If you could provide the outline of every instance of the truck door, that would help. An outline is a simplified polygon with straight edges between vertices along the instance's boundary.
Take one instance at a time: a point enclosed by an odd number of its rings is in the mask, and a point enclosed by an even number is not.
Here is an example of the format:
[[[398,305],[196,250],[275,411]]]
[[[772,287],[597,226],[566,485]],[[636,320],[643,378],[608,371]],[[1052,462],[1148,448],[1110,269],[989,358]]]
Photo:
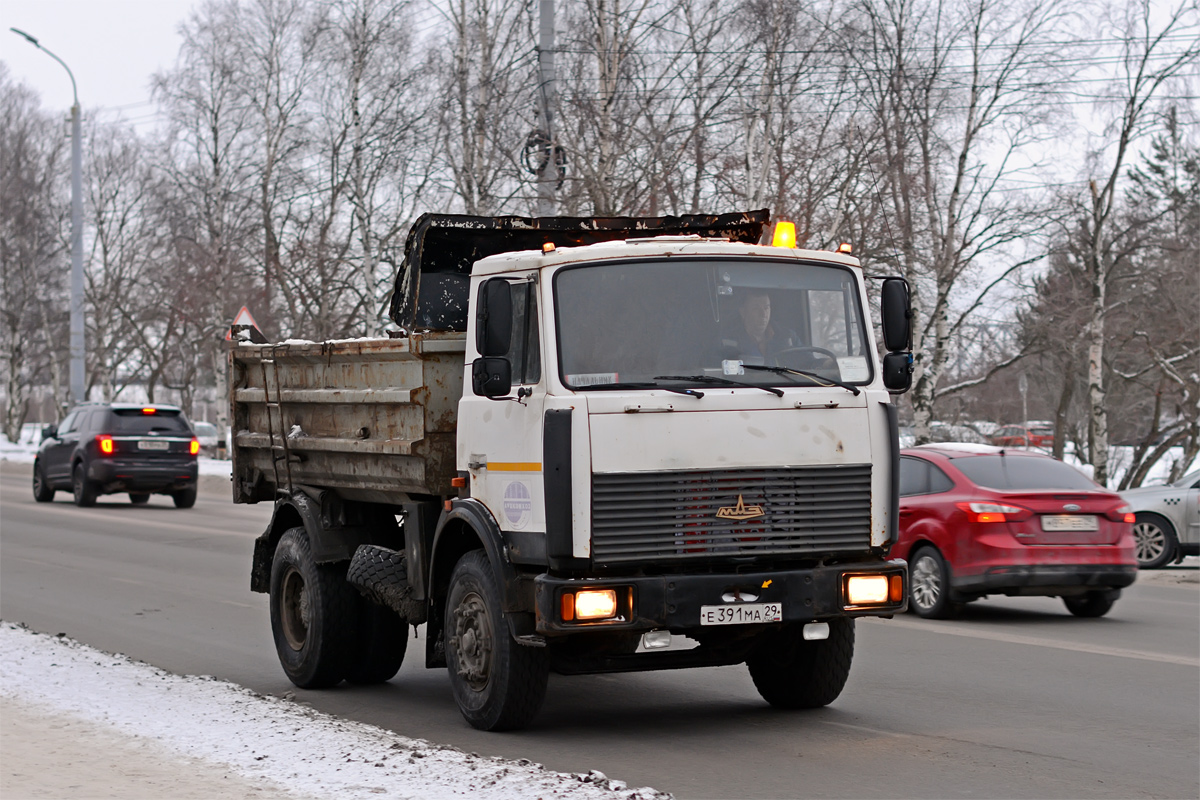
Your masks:
[[[459,408],[459,453],[466,456],[466,465],[471,477],[471,494],[489,508],[502,530],[529,533],[545,533],[542,470],[542,417],[545,394],[536,273],[491,278],[508,281],[512,290],[512,332],[507,357],[512,367],[512,390],[505,398],[491,399],[466,392]],[[486,286],[485,282],[479,286],[481,294]]]

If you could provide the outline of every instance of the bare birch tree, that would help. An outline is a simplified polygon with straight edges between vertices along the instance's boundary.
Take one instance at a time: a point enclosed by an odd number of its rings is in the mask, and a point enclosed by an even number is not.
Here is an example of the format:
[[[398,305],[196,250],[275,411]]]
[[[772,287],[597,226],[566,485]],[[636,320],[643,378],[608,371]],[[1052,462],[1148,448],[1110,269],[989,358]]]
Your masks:
[[[1048,48],[1066,34],[1059,5],[1041,0],[1011,6],[994,0],[975,0],[967,6],[942,0],[868,0],[857,7],[856,22],[863,35],[849,50],[854,55],[862,93],[869,103],[881,189],[887,205],[888,228],[895,254],[883,262],[909,279],[913,297],[915,372],[911,399],[917,443],[928,441],[937,398],[983,379],[942,386],[958,332],[991,291],[1036,257],[1022,258],[1017,244],[1038,232],[1043,215],[1005,190],[1004,181],[1018,173],[1021,151],[1040,137],[1039,123],[1048,103],[1045,87],[1053,69]],[[986,259],[1007,256],[1008,266],[981,282],[980,269]]]
[[[1085,263],[1091,291],[1091,314],[1083,335],[1088,343],[1087,364],[1087,389],[1090,412],[1089,460],[1095,468],[1095,479],[1103,485],[1108,482],[1109,423],[1106,402],[1105,364],[1110,285],[1116,261],[1111,227],[1118,200],[1118,185],[1134,142],[1144,133],[1152,118],[1155,98],[1170,80],[1194,68],[1200,55],[1200,28],[1194,3],[1184,0],[1170,9],[1165,19],[1158,21],[1156,5],[1149,0],[1140,0],[1117,7],[1117,15],[1104,25],[1121,40],[1120,74],[1113,90],[1121,99],[1118,115],[1113,123],[1110,145],[1094,156],[1083,220],[1086,248]],[[1170,46],[1173,38],[1190,33],[1190,42],[1181,48]]]

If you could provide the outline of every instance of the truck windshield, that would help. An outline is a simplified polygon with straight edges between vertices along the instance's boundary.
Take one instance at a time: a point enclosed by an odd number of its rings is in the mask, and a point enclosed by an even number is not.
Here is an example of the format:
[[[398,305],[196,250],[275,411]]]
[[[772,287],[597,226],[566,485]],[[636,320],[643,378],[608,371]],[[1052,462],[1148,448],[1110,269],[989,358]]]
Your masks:
[[[789,261],[673,258],[668,259],[582,265],[561,270],[554,279],[560,370],[564,386],[581,390],[652,381],[678,386],[688,376],[722,376],[750,385],[811,386],[818,381],[781,370],[745,369],[754,366],[783,367],[850,384],[868,383],[873,377],[856,280],[850,269],[834,265]]]

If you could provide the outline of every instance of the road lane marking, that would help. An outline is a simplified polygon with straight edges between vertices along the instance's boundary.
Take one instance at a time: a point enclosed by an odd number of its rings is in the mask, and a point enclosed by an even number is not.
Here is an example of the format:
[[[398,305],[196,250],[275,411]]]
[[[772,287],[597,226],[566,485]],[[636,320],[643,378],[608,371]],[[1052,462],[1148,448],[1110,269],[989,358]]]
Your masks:
[[[952,626],[953,624],[926,624],[901,619],[883,620],[868,618],[861,618],[865,622],[882,625],[888,625],[926,632],[950,635],[1016,644],[1051,648],[1091,654],[1103,655],[1196,667],[1200,668],[1200,658],[1078,643],[1056,641],[989,630]]]

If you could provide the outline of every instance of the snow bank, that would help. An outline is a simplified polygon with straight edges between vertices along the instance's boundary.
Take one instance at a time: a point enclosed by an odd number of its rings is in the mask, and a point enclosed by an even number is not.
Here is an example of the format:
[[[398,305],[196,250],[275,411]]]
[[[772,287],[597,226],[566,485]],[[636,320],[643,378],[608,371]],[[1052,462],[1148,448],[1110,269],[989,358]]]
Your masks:
[[[649,788],[632,790],[598,772],[568,774],[553,772],[531,761],[488,758],[325,714],[283,699],[262,696],[241,687],[206,676],[178,676],[121,655],[108,654],[63,637],[35,633],[13,623],[0,623],[0,696],[104,726],[136,739],[152,741],[180,758],[197,758],[223,766],[251,780],[268,781],[293,792],[350,800],[381,797],[476,798],[483,800],[524,800],[528,798],[560,798],[574,800],[665,800],[671,796]]]

